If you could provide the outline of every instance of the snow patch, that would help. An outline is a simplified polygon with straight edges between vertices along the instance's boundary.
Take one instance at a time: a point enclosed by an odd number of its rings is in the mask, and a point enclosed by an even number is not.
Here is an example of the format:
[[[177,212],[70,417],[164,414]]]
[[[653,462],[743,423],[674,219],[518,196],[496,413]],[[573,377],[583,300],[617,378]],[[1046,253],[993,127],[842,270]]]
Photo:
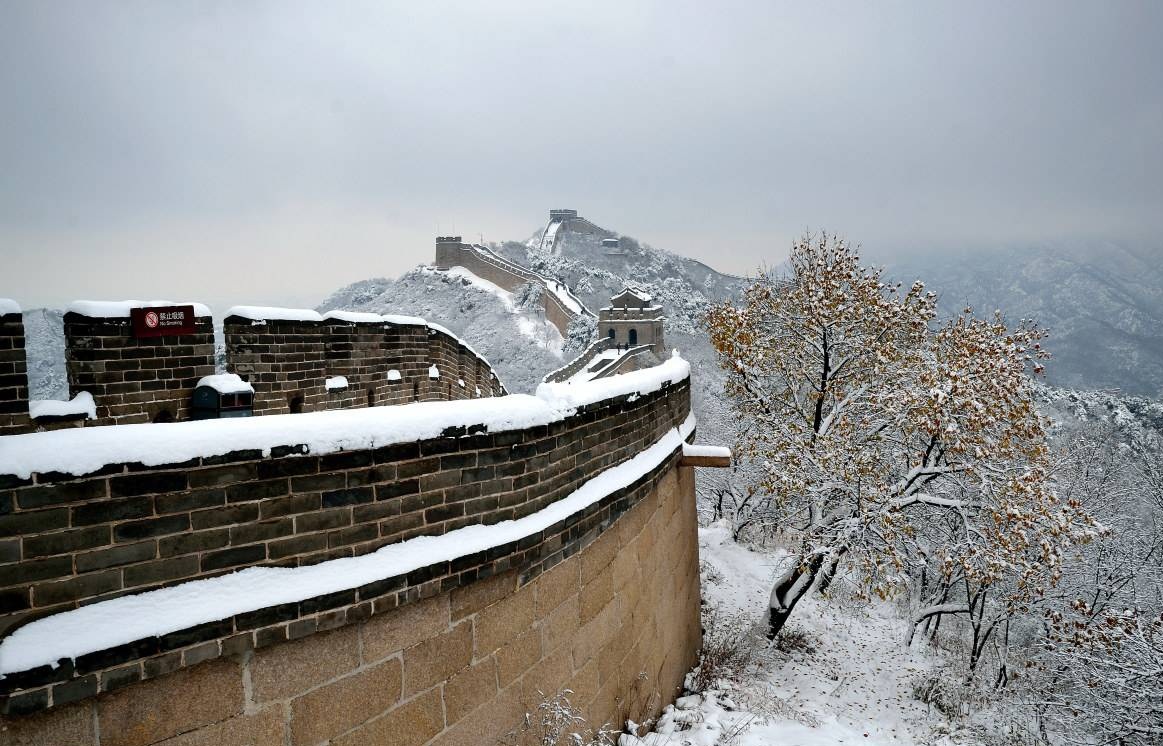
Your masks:
[[[727,447],[703,445],[684,444],[683,449],[683,456],[688,457],[732,458],[732,453],[731,449]]]
[[[430,379],[440,379],[440,371],[436,365],[431,365],[428,371],[428,375]]]
[[[254,387],[236,374],[217,374],[200,378],[195,387],[207,386],[222,394],[254,393]]]
[[[382,315],[373,313],[338,310],[334,310],[323,314],[323,320],[337,320],[355,323],[383,323],[385,320]]]
[[[191,302],[178,302],[163,300],[142,301],[138,300],[108,301],[77,300],[69,304],[66,309],[65,313],[73,313],[92,318],[127,318],[131,315],[131,311],[136,308],[146,308],[170,306],[193,306],[195,317],[208,317],[212,316],[210,308],[204,304]]]
[[[273,307],[251,306],[233,306],[226,312],[226,317],[236,316],[258,322],[276,320],[305,321],[322,321],[323,317],[315,310]]]
[[[29,414],[33,420],[44,417],[65,417],[81,415],[85,415],[87,419],[96,419],[96,408],[94,399],[89,392],[80,391],[70,401],[49,400],[29,401]]]
[[[345,376],[334,376],[326,379],[325,384],[326,390],[330,391],[347,389],[349,385],[348,380]]]
[[[17,314],[21,313],[21,308],[18,303],[11,299],[5,298],[0,298],[0,315]]]
[[[462,266],[454,266],[446,270],[434,270],[466,281],[473,286],[497,297],[509,312],[513,314],[519,330],[522,335],[537,342],[555,355],[561,357],[563,353],[564,340],[560,332],[554,324],[546,319],[534,317],[518,308],[514,294],[479,276]]]
[[[402,380],[402,376],[399,370],[395,369],[391,369],[387,371],[386,378],[389,381],[398,381]]]

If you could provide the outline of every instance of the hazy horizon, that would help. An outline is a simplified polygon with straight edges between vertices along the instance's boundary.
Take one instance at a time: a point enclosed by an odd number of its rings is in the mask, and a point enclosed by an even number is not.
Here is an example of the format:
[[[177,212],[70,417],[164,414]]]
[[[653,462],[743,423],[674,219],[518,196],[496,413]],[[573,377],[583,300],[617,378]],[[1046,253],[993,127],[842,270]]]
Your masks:
[[[434,235],[455,232],[475,240],[523,240],[557,207],[570,207],[601,224],[735,275],[780,262],[793,238],[807,228],[841,232],[878,257],[1038,244],[1123,242],[1155,249],[1163,245],[1163,65],[1158,65],[1163,5],[1148,2],[937,5],[600,3],[584,10],[565,4],[191,4],[54,2],[6,5],[0,12],[0,91],[8,105],[0,127],[0,253],[5,271],[0,293],[29,307],[62,305],[75,298],[169,298],[231,304],[313,305],[339,286],[374,276],[395,276],[431,258]]]

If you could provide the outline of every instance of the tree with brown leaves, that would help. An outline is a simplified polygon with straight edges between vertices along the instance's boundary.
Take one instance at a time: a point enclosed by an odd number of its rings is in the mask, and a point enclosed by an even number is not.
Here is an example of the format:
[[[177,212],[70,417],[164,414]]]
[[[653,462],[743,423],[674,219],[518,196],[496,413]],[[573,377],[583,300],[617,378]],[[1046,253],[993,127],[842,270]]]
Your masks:
[[[795,558],[775,581],[770,600],[770,635],[776,636],[801,598],[820,577],[826,585],[842,560],[853,562],[867,590],[884,596],[907,582],[908,565],[923,557],[949,579],[966,578],[977,587],[1007,577],[1011,595],[1029,594],[1054,581],[1065,547],[1086,536],[1092,523],[1076,502],[1059,501],[1052,486],[1044,421],[1035,410],[1028,371],[1041,371],[1043,331],[1027,321],[1010,328],[999,315],[983,320],[967,310],[943,324],[936,321],[936,297],[918,282],[907,288],[884,282],[880,270],[862,266],[859,255],[846,241],[824,234],[804,237],[794,244],[786,273],[761,275],[747,289],[741,305],[726,303],[711,308],[707,318],[711,340],[728,375],[727,388],[741,420],[739,453],[759,466],[755,490],[766,492],[797,531]],[[951,606],[918,611],[921,616],[959,611]],[[956,530],[926,531],[943,520]]]

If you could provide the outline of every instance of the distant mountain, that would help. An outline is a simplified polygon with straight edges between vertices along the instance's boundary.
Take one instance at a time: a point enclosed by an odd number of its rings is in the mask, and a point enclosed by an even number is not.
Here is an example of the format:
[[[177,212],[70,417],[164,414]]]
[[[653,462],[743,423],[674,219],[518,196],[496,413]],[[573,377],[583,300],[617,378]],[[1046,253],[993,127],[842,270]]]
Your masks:
[[[645,291],[664,307],[667,331],[698,335],[703,330],[702,317],[711,302],[739,297],[744,282],[743,278],[721,273],[702,263],[640,242],[634,238],[603,229],[605,233],[618,237],[618,247],[603,246],[601,234],[576,232],[567,225],[558,231],[552,251],[542,247],[542,232],[538,231],[527,242],[508,242],[492,246],[495,250],[520,263],[563,280],[594,312],[607,304],[612,296],[627,286]]]
[[[1047,366],[1047,381],[1055,386],[1090,389],[1116,389],[1131,395],[1163,398],[1163,248],[1146,249],[1111,243],[1094,245],[1059,245],[1000,250],[951,258],[942,254],[889,264],[887,274],[905,282],[918,278],[939,294],[943,312],[952,313],[968,304],[981,314],[1001,309],[1008,319],[1033,318],[1051,331],[1046,347],[1055,355]]]

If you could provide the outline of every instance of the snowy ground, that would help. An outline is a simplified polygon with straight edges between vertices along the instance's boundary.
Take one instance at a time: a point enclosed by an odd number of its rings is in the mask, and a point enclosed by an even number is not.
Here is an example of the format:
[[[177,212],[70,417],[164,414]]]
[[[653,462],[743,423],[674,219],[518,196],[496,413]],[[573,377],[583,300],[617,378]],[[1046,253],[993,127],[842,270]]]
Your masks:
[[[641,739],[623,736],[619,746],[830,746],[848,744],[939,746],[974,743],[951,735],[945,719],[912,697],[913,685],[939,662],[932,653],[919,646],[910,651],[904,647],[905,622],[894,603],[825,599],[813,594],[798,606],[788,628],[802,633],[807,644],[787,651],[765,650],[760,664],[745,675],[742,684],[723,682],[709,693],[681,698],[656,724],[655,731]],[[780,553],[756,553],[734,542],[726,527],[714,526],[700,530],[704,599],[728,614],[741,614],[751,620],[761,620]],[[846,596],[840,588],[835,595]]]

